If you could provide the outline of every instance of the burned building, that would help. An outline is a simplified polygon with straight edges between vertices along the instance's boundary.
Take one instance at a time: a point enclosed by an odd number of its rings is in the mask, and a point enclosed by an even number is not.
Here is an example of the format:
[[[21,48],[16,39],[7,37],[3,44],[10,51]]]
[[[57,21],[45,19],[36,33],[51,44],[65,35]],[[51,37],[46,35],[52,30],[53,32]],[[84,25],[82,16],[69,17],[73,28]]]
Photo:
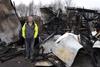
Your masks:
[[[20,24],[17,16],[15,12],[14,7],[11,1],[12,0],[0,0],[0,38],[4,41],[8,43],[11,42],[17,41],[18,39],[18,29]]]

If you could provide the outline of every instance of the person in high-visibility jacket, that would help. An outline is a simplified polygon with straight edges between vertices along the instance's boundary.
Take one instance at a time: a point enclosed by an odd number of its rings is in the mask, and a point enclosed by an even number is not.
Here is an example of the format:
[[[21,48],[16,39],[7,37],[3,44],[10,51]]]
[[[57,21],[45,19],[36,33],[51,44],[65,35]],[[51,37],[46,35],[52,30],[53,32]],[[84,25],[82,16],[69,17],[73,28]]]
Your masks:
[[[33,17],[32,16],[28,16],[27,18],[27,22],[23,25],[22,30],[22,36],[25,40],[25,46],[26,54],[25,52],[26,56],[26,59],[31,59],[32,61],[34,52],[34,46],[35,40],[38,36],[38,24],[37,26],[36,22],[33,21]]]

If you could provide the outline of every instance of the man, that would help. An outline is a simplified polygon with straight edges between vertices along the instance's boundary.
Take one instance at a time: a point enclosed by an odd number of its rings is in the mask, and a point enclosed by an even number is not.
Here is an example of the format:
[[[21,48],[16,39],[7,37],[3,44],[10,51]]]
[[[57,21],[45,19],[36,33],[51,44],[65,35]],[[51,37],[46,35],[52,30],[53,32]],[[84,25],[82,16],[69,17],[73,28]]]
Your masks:
[[[22,35],[25,40],[25,44],[26,50],[25,48],[26,52],[26,59],[31,59],[32,60],[33,59],[34,49],[34,44],[36,37],[37,39],[38,33],[38,28],[37,24],[33,21],[33,17],[32,16],[28,16],[27,19],[27,23],[26,21],[22,28]]]

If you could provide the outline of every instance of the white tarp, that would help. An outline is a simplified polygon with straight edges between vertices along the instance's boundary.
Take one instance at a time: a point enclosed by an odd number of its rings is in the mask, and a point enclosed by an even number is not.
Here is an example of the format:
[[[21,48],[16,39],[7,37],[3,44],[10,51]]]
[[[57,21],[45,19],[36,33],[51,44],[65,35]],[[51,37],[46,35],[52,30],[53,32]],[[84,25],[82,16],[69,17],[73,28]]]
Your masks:
[[[93,47],[94,48],[100,48],[100,41],[96,41]]]

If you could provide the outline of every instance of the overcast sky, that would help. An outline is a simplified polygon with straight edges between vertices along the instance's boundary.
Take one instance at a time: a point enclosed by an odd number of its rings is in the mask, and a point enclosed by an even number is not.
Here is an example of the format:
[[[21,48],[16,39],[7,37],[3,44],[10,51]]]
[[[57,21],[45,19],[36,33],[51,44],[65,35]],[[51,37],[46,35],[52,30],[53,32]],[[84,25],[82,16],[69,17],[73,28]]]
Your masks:
[[[75,5],[80,7],[89,8],[95,8],[95,9],[99,8],[100,10],[100,0],[74,0]]]
[[[99,8],[100,10],[100,0],[73,0],[73,4],[77,7],[82,7],[92,9],[93,8],[98,9]],[[54,2],[56,0],[34,0],[34,1],[35,4],[39,4],[39,2],[42,2],[42,4],[49,4]],[[33,0],[11,0],[16,2],[14,3],[17,5],[21,3],[23,3],[27,5]],[[60,0],[63,1],[65,0]]]

